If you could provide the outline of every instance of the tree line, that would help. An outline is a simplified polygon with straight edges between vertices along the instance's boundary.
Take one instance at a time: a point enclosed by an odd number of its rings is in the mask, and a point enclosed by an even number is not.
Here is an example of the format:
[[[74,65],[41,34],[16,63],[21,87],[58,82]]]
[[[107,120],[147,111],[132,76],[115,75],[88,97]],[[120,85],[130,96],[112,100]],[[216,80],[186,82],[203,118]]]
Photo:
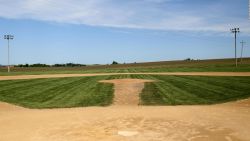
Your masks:
[[[55,64],[51,65],[38,63],[36,64],[19,64],[14,66],[17,67],[78,67],[87,66],[84,64],[77,64],[73,63],[59,64]]]
[[[59,64],[55,64],[51,65],[39,63],[33,64],[29,64],[28,63],[24,64],[13,65],[11,66],[18,67],[83,67],[88,65],[85,64],[71,63]],[[114,61],[109,65],[116,65],[119,64],[118,62]],[[4,66],[6,65],[1,65],[0,63],[0,66]],[[94,65],[98,65],[100,64],[96,64]],[[110,64],[106,64],[108,65]]]

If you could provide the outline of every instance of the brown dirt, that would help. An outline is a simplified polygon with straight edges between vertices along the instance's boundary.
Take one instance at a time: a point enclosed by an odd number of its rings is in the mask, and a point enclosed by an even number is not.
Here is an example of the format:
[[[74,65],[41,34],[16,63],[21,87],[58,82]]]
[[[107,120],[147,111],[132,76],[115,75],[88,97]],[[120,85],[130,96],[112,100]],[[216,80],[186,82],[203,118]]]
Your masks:
[[[132,106],[134,105],[138,105],[140,104],[139,99],[139,95],[144,87],[144,83],[147,82],[154,82],[153,80],[137,79],[116,79],[112,80],[104,80],[99,82],[106,83],[110,83],[114,84],[114,96],[115,94],[113,105],[128,105]]]
[[[167,72],[163,73],[104,73],[86,74],[56,74],[38,75],[26,75],[8,76],[0,76],[0,80],[10,80],[25,79],[29,79],[46,78],[54,78],[71,77],[90,76],[94,76],[111,75],[118,75],[125,74],[123,75],[132,74],[137,74],[154,75],[179,75],[196,76],[250,76],[250,72]]]
[[[10,104],[4,102],[0,102],[0,111],[8,111],[12,110],[10,111],[15,110],[23,110],[24,108]]]
[[[20,108],[13,110],[13,106],[10,105],[9,111],[4,103],[4,110],[0,109],[0,141],[78,141],[131,141],[135,140],[142,141],[218,141],[246,141],[250,140],[250,106],[245,104],[250,102],[249,100],[235,102],[210,106],[161,106],[157,107],[145,106],[122,106],[100,107],[77,108],[67,109],[53,109],[35,110]],[[126,134],[131,134],[131,136],[126,136]]]

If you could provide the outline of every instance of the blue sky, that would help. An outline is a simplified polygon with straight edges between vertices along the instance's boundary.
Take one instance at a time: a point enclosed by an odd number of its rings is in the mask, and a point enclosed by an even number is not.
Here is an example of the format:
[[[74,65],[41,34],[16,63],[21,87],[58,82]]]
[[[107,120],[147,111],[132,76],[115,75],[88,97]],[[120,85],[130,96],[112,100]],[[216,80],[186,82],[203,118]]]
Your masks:
[[[224,58],[234,57],[233,34],[230,33],[230,28],[236,27],[240,27],[241,32],[238,37],[238,53],[240,53],[240,41],[243,40],[247,42],[244,55],[250,57],[250,24],[248,6],[248,0],[7,0],[0,0],[0,37],[0,64],[7,64],[7,41],[3,39],[3,35],[8,34],[12,34],[16,37],[11,42],[11,64],[36,63],[45,63],[49,64],[70,62],[86,64],[105,64],[110,63],[114,60],[122,63],[172,60],[176,60],[188,58],[201,59]]]

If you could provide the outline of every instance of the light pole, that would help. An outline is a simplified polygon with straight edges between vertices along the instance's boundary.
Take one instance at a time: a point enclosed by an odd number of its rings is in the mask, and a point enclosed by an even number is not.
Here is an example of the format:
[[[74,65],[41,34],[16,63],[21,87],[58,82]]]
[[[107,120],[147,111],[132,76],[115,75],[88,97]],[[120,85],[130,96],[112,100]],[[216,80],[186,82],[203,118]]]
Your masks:
[[[235,62],[236,68],[238,66],[237,63],[237,33],[241,32],[240,31],[239,28],[234,28],[230,30],[232,31],[230,32],[234,33],[235,37]]]
[[[246,42],[243,41],[243,39],[240,43],[242,44],[241,53],[241,61],[242,63],[242,58],[244,45]]]
[[[4,39],[7,39],[8,41],[8,72],[10,72],[10,57],[9,44],[9,40],[13,40],[14,38],[14,36],[12,35],[4,35]]]

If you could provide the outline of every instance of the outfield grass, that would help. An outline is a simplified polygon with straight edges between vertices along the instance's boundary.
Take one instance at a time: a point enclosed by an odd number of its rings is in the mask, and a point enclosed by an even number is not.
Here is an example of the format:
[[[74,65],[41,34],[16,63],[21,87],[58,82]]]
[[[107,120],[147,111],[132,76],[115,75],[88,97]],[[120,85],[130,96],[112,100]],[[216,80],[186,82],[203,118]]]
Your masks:
[[[142,105],[189,105],[212,104],[227,102],[250,97],[250,77],[216,77],[194,76],[163,76],[141,75],[117,75],[115,76],[106,76],[84,77],[62,78],[39,79],[25,80],[11,80],[0,81],[0,101],[2,101],[30,108],[58,108],[73,107],[96,106],[106,106],[112,104],[113,94],[112,84],[98,83],[99,80],[130,78],[151,79],[158,81],[154,83],[146,83],[145,87],[140,95]]]

